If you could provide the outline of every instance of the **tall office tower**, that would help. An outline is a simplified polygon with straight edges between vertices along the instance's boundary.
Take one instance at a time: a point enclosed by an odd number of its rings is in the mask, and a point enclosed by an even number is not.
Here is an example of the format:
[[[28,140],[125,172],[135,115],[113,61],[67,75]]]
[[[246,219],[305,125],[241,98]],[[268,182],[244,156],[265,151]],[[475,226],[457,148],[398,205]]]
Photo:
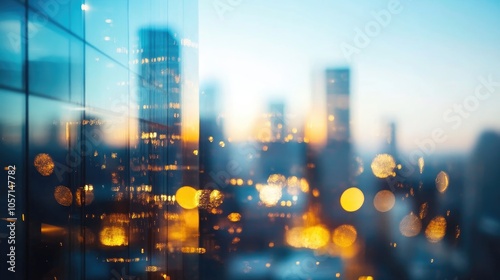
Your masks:
[[[139,141],[136,149],[131,151],[133,184],[138,189],[147,189],[154,199],[145,204],[151,213],[175,213],[182,216],[182,210],[175,204],[165,200],[164,197],[172,197],[181,186],[183,173],[182,158],[181,117],[181,98],[180,49],[179,42],[169,30],[163,29],[146,28],[139,30],[138,59],[140,80],[139,91]],[[175,232],[179,232],[184,227],[183,220],[174,218],[165,219],[163,214],[152,214],[147,218],[139,221],[141,233],[149,238],[143,241],[139,241],[137,245],[143,245],[144,253],[151,265],[159,267],[167,267],[171,271],[170,276],[175,277],[182,269],[183,260],[178,253],[167,254],[163,251],[158,252],[156,248],[169,245],[179,252],[188,240],[176,237]],[[139,212],[144,210],[144,204],[130,204],[131,211]]]
[[[271,131],[271,142],[282,141],[286,135],[284,115],[284,108],[285,106],[283,102],[274,102],[270,104],[269,113],[270,113]]]
[[[350,82],[350,70],[346,68],[341,68],[337,69],[326,69],[326,81],[327,85],[326,90],[327,98],[327,102],[328,134],[327,132],[328,141],[342,141],[349,142],[350,138],[349,118],[350,118],[349,108]]]
[[[224,169],[224,165],[218,166],[221,162],[221,151],[217,148],[214,149],[214,145],[220,148],[220,141],[224,141],[224,132],[222,110],[222,105],[223,101],[220,97],[220,92],[219,87],[213,83],[204,86],[201,91],[200,98],[200,129],[199,133],[200,137],[199,144],[199,155],[201,176],[202,182],[201,186],[203,189],[207,182],[211,181],[210,172],[215,172]]]
[[[497,277],[500,263],[500,240],[499,236],[500,220],[500,205],[498,201],[500,194],[498,187],[498,183],[500,180],[500,172],[498,172],[500,164],[500,134],[493,131],[484,131],[477,141],[469,159],[462,205],[463,212],[460,237],[462,241],[463,251],[467,259],[465,268],[469,276],[474,275],[481,279],[492,279]]]
[[[395,122],[390,122],[387,129],[388,129],[387,134],[387,149],[389,154],[391,154],[397,161],[398,156],[397,143],[397,128]]]
[[[352,184],[351,167],[352,160],[350,138],[349,115],[350,75],[350,70],[346,68],[335,68],[331,69],[327,69],[325,73],[326,82],[327,140],[326,146],[319,151],[308,153],[308,166],[311,166],[308,172],[310,177],[309,179],[312,184],[316,185],[321,194],[319,197],[312,199],[313,203],[319,203],[321,210],[323,220],[330,226],[336,226],[338,222],[345,218],[341,213],[344,213],[339,205],[330,202],[340,200],[340,194]]]
[[[138,158],[140,165],[145,164],[149,167],[150,175],[144,183],[152,182],[153,193],[173,194],[180,185],[182,178],[180,172],[182,152],[181,133],[181,94],[180,57],[179,42],[173,36],[169,30],[161,29],[141,29],[139,33],[139,57],[141,82],[140,86],[139,125],[139,136],[141,140],[139,151],[142,156]],[[160,175],[163,170],[167,171],[167,176]]]
[[[220,191],[224,196],[224,202],[220,207],[224,207],[231,206],[231,200],[226,197],[234,197],[234,195],[228,195],[233,189],[226,187],[227,182],[231,176],[227,171],[227,167],[229,160],[229,143],[225,141],[223,126],[222,107],[223,101],[221,98],[219,86],[216,83],[212,82],[203,86],[200,93],[199,159],[200,173],[200,188],[204,193],[211,194],[213,190]],[[200,220],[200,236],[199,240],[200,246],[206,249],[206,253],[200,256],[200,279],[224,279],[224,267],[223,262],[226,258],[228,245],[232,241],[220,235],[222,231],[216,230],[221,223],[227,221],[227,213],[236,212],[232,209],[224,210],[225,215],[218,215],[213,206],[209,204],[202,206],[199,212]]]

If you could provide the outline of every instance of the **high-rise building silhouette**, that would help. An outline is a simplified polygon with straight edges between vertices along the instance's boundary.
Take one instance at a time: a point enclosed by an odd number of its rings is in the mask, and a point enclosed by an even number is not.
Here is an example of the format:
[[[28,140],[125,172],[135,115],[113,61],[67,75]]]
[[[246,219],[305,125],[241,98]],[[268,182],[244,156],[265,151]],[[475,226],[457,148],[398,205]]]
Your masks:
[[[331,201],[338,201],[342,192],[349,187],[352,182],[351,169],[352,156],[351,154],[350,131],[350,104],[349,100],[350,96],[350,70],[347,68],[331,68],[325,70],[325,76],[327,131],[327,142],[325,146],[317,151],[312,151],[308,152],[308,171],[312,185],[316,186],[321,196],[311,199],[321,206],[321,212],[325,222],[331,226],[333,226],[343,218],[342,210],[338,204],[332,204]]]
[[[143,29],[139,31],[140,49],[140,73],[141,77],[139,115],[139,131],[144,150],[149,156],[150,164],[156,165],[155,162],[163,166],[167,166],[166,170],[178,170],[180,165],[181,151],[182,147],[181,138],[181,90],[180,57],[179,43],[169,30]]]
[[[285,120],[284,110],[285,106],[283,102],[272,102],[269,106],[270,121],[271,127],[271,142],[279,141],[283,141],[286,135]]]
[[[326,90],[328,131],[327,136],[329,142],[334,140],[337,141],[349,141],[350,137],[350,128],[349,124],[350,118],[350,112],[349,108],[350,100],[350,70],[346,68],[338,68],[334,69],[326,69]]]

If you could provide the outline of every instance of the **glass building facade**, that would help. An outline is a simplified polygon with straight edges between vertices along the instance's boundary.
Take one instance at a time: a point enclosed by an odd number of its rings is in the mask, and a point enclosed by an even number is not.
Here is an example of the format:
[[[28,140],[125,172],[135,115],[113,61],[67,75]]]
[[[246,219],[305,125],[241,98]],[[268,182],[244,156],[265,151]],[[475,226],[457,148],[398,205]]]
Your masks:
[[[181,207],[183,194],[198,188],[198,2],[193,0],[181,1],[148,0],[144,1],[80,1],[58,0],[22,1],[0,0],[0,152],[0,163],[9,182],[0,194],[0,201],[12,201],[0,205],[1,279],[198,279],[198,211]]]

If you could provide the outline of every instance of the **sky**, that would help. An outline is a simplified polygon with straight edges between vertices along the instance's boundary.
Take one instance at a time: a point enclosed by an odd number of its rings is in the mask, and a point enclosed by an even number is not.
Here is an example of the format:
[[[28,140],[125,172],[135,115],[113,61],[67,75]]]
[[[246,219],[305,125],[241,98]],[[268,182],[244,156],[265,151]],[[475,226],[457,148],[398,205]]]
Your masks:
[[[254,119],[272,101],[282,99],[286,104],[288,114],[314,123],[324,118],[324,72],[326,68],[351,67],[351,126],[354,142],[360,151],[376,151],[384,141],[384,129],[390,120],[397,123],[399,148],[408,152],[418,148],[419,144],[431,139],[438,151],[448,152],[455,151],[466,152],[471,149],[480,133],[486,129],[500,130],[500,87],[494,83],[500,80],[500,16],[500,2],[492,0],[473,1],[389,0],[331,1],[313,0],[309,1],[263,0],[201,0],[199,4],[199,40],[200,82],[217,81],[224,95],[229,136],[243,135]],[[479,98],[474,95],[479,86]],[[365,41],[359,40],[360,36],[366,36]]]

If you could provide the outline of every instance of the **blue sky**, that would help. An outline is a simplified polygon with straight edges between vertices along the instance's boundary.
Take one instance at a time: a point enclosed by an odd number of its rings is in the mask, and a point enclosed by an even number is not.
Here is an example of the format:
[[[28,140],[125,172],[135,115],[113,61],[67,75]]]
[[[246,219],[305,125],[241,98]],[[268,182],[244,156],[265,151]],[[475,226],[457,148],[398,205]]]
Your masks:
[[[436,145],[438,149],[444,151],[466,151],[471,148],[479,133],[486,128],[499,129],[500,87],[494,87],[495,91],[484,100],[479,100],[465,118],[454,111],[454,104],[462,104],[467,97],[473,95],[480,82],[478,78],[491,76],[491,80],[500,82],[500,16],[500,1],[437,1],[425,0],[377,1],[302,1],[226,0],[214,1],[208,0],[199,2],[200,14],[200,77],[202,82],[213,79],[219,81],[227,98],[226,105],[230,131],[236,134],[249,125],[251,120],[268,101],[283,97],[290,113],[302,118],[322,113],[324,89],[322,78],[326,67],[350,66],[352,70],[351,109],[354,140],[360,150],[374,150],[381,144],[384,125],[391,119],[398,123],[400,146],[408,152],[416,147],[415,141],[430,137],[436,128],[444,130],[447,140]],[[374,13],[388,10],[392,17],[386,26],[380,26],[380,31],[356,54],[347,59],[342,50],[346,43],[355,46],[356,29],[366,30],[375,18]],[[398,13],[390,13],[389,5],[399,6]],[[462,119],[457,127],[457,115]],[[442,115],[451,109],[446,118]]]

